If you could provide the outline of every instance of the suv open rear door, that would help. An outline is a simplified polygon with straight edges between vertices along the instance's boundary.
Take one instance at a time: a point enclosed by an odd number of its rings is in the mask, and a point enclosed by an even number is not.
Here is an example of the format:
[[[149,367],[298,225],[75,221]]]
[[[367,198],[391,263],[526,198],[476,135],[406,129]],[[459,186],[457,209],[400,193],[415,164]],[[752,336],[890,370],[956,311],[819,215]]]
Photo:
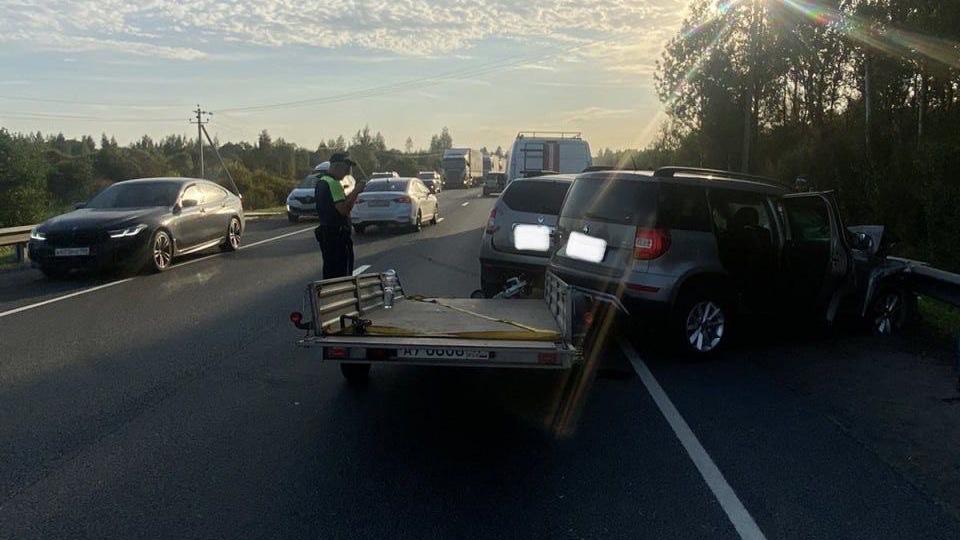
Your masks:
[[[819,192],[784,195],[782,201],[782,209],[786,230],[786,239],[782,256],[782,273],[784,277],[784,295],[790,306],[811,309],[826,309],[827,320],[832,320],[852,269],[852,261],[840,215],[831,193]]]

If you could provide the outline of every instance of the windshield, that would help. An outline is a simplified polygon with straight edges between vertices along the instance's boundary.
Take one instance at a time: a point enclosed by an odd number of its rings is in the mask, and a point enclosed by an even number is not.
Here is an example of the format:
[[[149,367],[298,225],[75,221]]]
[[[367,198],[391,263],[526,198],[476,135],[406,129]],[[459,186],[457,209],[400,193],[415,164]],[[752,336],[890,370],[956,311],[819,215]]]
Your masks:
[[[86,204],[86,208],[96,208],[100,209],[111,208],[165,207],[175,204],[181,186],[180,182],[160,181],[153,182],[118,183],[107,188],[94,197]]]
[[[387,181],[383,180],[376,180],[368,183],[364,189],[364,192],[406,192],[408,181],[404,180],[391,180]]]
[[[667,539],[960,539],[960,0],[0,0],[0,540],[119,539]]]
[[[318,181],[322,178],[323,174],[312,174],[303,178],[303,179],[297,186],[298,189],[314,189]]]

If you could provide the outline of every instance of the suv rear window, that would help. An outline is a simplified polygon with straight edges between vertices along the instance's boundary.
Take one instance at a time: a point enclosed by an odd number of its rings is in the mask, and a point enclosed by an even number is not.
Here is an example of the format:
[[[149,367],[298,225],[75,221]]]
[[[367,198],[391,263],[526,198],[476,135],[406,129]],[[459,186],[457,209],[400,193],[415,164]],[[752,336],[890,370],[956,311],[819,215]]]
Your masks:
[[[652,227],[655,219],[658,196],[658,184],[639,180],[607,177],[585,178],[580,177],[575,181],[563,206],[562,217],[570,219],[584,219],[639,226]]]
[[[566,182],[550,182],[527,180],[517,180],[509,184],[502,197],[502,201],[511,209],[520,212],[559,215],[563,201],[570,184]]]

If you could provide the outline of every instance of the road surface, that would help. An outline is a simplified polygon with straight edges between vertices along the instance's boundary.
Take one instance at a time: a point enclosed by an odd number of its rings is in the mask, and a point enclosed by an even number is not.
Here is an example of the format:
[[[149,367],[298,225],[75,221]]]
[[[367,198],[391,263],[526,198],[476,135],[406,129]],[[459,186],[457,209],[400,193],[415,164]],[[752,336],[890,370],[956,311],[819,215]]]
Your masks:
[[[820,408],[745,358],[759,351],[738,349],[711,363],[678,362],[634,339],[624,352],[614,345],[605,354],[641,376],[597,378],[583,395],[567,435],[559,438],[548,428],[565,378],[562,374],[400,367],[374,368],[370,385],[362,391],[346,386],[335,366],[317,364],[314,352],[293,346],[300,333],[288,323],[288,312],[299,308],[304,284],[319,275],[320,260],[309,222],[294,225],[274,220],[250,223],[243,250],[233,254],[193,256],[165,273],[115,282],[81,278],[51,283],[30,269],[0,274],[0,538],[749,538],[960,538],[957,515]],[[357,263],[376,271],[397,268],[408,292],[465,296],[478,286],[477,241],[493,202],[472,190],[449,190],[440,196],[445,221],[418,234],[373,234],[357,237]]]

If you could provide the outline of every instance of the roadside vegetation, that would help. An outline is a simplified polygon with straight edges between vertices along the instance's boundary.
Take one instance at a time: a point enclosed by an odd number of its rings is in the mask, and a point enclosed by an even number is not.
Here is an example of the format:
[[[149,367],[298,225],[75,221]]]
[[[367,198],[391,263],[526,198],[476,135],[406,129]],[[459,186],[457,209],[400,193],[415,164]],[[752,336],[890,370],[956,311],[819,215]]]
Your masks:
[[[120,146],[116,140],[103,135],[98,143],[90,136],[74,139],[56,135],[10,133],[0,127],[0,228],[36,223],[48,217],[65,211],[111,183],[132,178],[166,176],[200,176],[199,155],[196,140],[179,135],[168,136],[158,141],[146,136],[128,146]],[[261,209],[282,206],[291,188],[317,165],[338,150],[348,150],[367,173],[382,170],[396,170],[402,175],[414,175],[421,170],[438,170],[443,151],[452,146],[452,137],[446,128],[433,137],[427,150],[415,151],[409,138],[404,151],[388,148],[382,134],[364,126],[349,141],[342,136],[325,141],[311,150],[279,138],[275,139],[264,129],[255,143],[241,142],[216,143],[225,163],[242,194],[246,209]],[[226,177],[212,149],[204,147],[205,177],[225,183]]]

